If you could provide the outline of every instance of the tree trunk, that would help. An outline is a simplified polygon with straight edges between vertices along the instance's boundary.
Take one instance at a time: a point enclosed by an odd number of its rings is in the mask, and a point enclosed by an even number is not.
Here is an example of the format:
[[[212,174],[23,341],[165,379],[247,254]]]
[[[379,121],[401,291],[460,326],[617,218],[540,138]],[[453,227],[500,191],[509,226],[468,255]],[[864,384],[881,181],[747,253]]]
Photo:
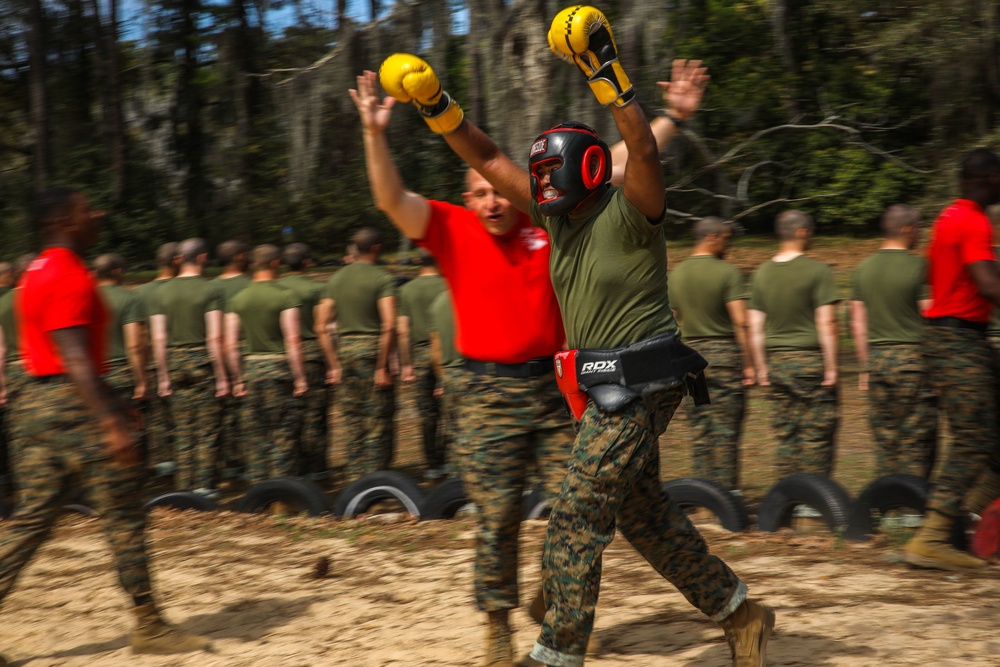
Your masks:
[[[29,49],[31,114],[32,127],[34,135],[33,156],[33,179],[36,192],[41,192],[48,186],[51,172],[50,135],[50,123],[47,81],[46,53],[47,35],[45,11],[41,0],[30,0],[30,45]]]

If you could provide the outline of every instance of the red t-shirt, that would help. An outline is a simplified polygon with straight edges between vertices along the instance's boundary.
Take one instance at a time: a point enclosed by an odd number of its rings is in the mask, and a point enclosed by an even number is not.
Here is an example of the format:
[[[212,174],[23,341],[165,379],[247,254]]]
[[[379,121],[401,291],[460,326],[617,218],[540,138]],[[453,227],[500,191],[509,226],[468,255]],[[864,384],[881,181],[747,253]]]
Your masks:
[[[65,369],[54,342],[49,334],[55,330],[73,327],[87,327],[89,335],[90,358],[98,375],[103,374],[105,358],[105,333],[107,318],[106,308],[86,267],[75,253],[65,248],[47,248],[41,252],[26,270],[20,284],[22,290],[17,301],[17,318],[20,350],[28,375],[43,376],[65,373]]]
[[[933,304],[924,314],[927,318],[953,317],[965,320],[985,323],[989,321],[993,303],[981,295],[966,266],[975,261],[996,261],[991,224],[983,209],[972,200],[958,199],[943,211],[934,223],[927,254],[929,263],[928,274]]]
[[[497,363],[521,363],[530,359],[552,355],[564,346],[565,335],[558,305],[549,275],[550,242],[544,230],[532,226],[527,216],[520,214],[516,227],[502,237],[493,236],[485,229],[475,213],[459,206],[431,200],[431,218],[424,238],[415,240],[435,256],[441,272],[448,280],[452,292],[457,324],[457,348],[466,358]]]

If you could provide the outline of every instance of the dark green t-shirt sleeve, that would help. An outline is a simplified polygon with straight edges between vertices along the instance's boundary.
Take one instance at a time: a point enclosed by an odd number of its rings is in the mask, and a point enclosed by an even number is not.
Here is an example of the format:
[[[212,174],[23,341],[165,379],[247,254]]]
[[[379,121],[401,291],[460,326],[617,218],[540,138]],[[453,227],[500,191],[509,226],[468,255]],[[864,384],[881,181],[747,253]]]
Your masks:
[[[393,297],[397,296],[397,289],[395,281],[390,274],[386,274],[381,283],[378,290],[376,300],[379,300],[388,297]]]
[[[615,194],[610,205],[618,207],[625,233],[638,245],[644,246],[651,240],[659,237],[662,233],[662,224],[666,218],[666,207],[658,220],[652,222],[631,202],[626,197],[623,189],[619,189]]]
[[[748,298],[748,294],[745,281],[739,270],[733,266],[727,267],[724,286],[724,300],[726,303],[738,300],[744,300]]]
[[[748,308],[766,313],[767,312],[763,297],[761,286],[760,268],[753,275],[751,279],[750,300],[749,298]]]
[[[833,273],[828,265],[823,265],[818,272],[813,292],[814,309],[824,305],[838,303],[839,299]]]
[[[863,301],[861,285],[861,268],[859,267],[854,273],[852,277],[852,283],[850,300],[857,301]]]
[[[122,325],[145,321],[146,317],[145,308],[142,299],[136,294],[130,294],[123,305],[122,314]]]
[[[218,310],[225,312],[226,297],[223,291],[220,287],[216,287],[212,291],[209,299],[207,300],[204,313],[206,313]]]
[[[931,298],[930,288],[928,282],[928,264],[926,258],[920,257],[917,266],[917,271],[916,284],[918,285],[917,296],[918,301],[926,300]]]

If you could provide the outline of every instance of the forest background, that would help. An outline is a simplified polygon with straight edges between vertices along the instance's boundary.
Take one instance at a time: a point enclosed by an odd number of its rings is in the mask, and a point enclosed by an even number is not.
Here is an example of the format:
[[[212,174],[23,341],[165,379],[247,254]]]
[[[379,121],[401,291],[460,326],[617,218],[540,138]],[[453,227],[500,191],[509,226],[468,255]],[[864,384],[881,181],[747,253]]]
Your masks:
[[[564,0],[0,0],[0,258],[10,259],[35,247],[28,213],[34,193],[53,184],[80,188],[110,214],[98,252],[118,251],[134,262],[148,262],[158,243],[198,235],[214,243],[237,237],[252,243],[306,241],[322,254],[340,254],[350,233],[363,223],[391,227],[370,201],[356,111],[347,94],[355,76],[397,50],[419,53],[430,62],[471,119],[488,130],[509,154],[525,163],[528,145],[542,129],[569,119],[590,123],[610,141],[618,140],[609,114],[596,103],[578,71],[553,57],[545,42],[547,27]],[[692,220],[711,214],[738,220],[751,232],[769,233],[775,213],[792,205],[814,214],[821,234],[871,235],[883,207],[900,201],[917,205],[929,219],[956,193],[955,165],[960,153],[977,146],[996,147],[1000,138],[1000,0],[605,0],[597,4],[610,17],[623,62],[650,117],[660,109],[657,81],[667,78],[672,58],[702,59],[713,77],[701,110],[664,155],[672,235],[682,235]],[[391,145],[408,187],[430,197],[456,201],[462,189],[462,165],[411,108],[399,106],[390,129]]]

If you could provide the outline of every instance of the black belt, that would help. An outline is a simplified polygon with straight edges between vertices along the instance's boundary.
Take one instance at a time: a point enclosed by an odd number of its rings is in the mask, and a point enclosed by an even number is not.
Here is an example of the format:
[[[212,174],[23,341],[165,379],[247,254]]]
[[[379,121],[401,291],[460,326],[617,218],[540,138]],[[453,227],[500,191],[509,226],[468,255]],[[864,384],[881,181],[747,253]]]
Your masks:
[[[517,364],[511,364],[488,362],[466,359],[464,363],[466,369],[474,373],[482,375],[490,375],[500,377],[523,378],[536,378],[554,372],[553,357],[541,357]]]
[[[939,317],[937,318],[930,318],[926,320],[928,325],[935,326],[973,330],[985,336],[988,325],[987,323],[970,321],[954,317]]]
[[[66,384],[70,383],[69,377],[65,374],[52,374],[54,375],[36,376],[30,376],[33,381],[43,384]]]

